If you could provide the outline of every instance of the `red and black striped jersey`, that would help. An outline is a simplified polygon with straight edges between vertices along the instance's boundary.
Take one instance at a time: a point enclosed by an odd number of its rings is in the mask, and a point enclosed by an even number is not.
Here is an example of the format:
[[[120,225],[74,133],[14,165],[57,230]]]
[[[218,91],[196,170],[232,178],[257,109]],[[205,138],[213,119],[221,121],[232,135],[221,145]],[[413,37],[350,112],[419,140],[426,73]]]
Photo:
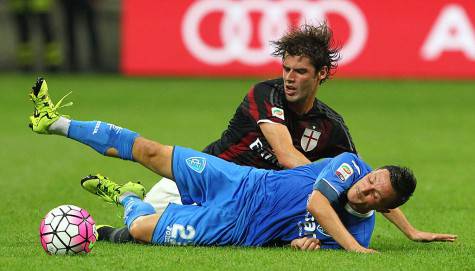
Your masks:
[[[260,82],[251,89],[237,109],[227,128],[219,139],[205,148],[204,152],[238,164],[268,169],[282,169],[270,145],[259,128],[259,124],[263,122],[270,122],[284,124],[289,130],[294,147],[302,153],[311,161],[315,161],[321,158],[332,157],[344,152],[356,153],[349,131],[341,116],[321,101],[316,99],[311,110],[303,115],[297,115],[288,108],[283,85],[283,78]]]

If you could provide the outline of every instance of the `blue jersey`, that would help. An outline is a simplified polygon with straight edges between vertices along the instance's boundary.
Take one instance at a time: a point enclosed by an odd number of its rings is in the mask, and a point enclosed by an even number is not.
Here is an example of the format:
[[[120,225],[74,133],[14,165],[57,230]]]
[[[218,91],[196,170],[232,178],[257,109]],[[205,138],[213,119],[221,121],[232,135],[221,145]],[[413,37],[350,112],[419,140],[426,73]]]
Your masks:
[[[374,213],[358,214],[346,205],[346,192],[356,182],[372,170],[354,154],[345,153],[331,159],[327,159],[294,169],[280,171],[266,170],[240,166],[209,155],[176,146],[173,153],[172,170],[184,205],[170,204],[161,217],[153,234],[152,242],[158,244],[232,245],[257,246],[288,243],[294,239],[305,236],[312,236],[321,240],[323,248],[339,248],[338,244],[327,234],[322,229],[318,223],[306,210],[308,198],[313,189],[317,189],[328,198],[345,226],[360,244],[367,248],[374,225]]]
[[[269,243],[285,243],[301,237],[313,237],[319,239],[322,243],[322,248],[341,248],[323,229],[311,214],[306,210],[308,199],[314,188],[327,197],[343,223],[348,230],[362,246],[368,247],[370,239],[374,226],[374,211],[364,214],[360,214],[353,210],[347,203],[346,193],[352,185],[370,172],[371,168],[353,153],[344,153],[334,158],[329,158],[293,169],[281,171],[275,171],[267,175],[265,182],[272,194],[272,202],[269,209],[262,210],[251,226],[253,235],[248,236],[250,243],[255,245]]]

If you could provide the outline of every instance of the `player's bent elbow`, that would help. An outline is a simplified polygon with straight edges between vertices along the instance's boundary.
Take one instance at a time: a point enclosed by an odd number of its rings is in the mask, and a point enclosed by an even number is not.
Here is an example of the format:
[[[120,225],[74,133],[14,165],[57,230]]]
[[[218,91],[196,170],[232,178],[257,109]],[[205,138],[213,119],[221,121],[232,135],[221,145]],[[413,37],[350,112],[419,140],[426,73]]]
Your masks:
[[[279,163],[282,167],[290,169],[310,163],[311,162],[297,151],[299,150],[291,149],[284,149],[284,148],[280,150],[274,150],[275,152],[276,157]]]
[[[317,214],[318,210],[315,205],[310,203],[312,202],[310,200],[307,204],[307,208],[308,212],[309,212],[313,215],[315,216]]]
[[[278,161],[281,166],[287,169],[289,169],[293,168],[297,166],[295,159],[294,159],[290,156],[286,154],[277,154],[276,152],[276,156]]]
[[[312,216],[318,220],[324,214],[322,210],[322,208],[319,208],[319,204],[315,204],[317,203],[311,198],[308,202],[307,205],[307,209],[312,215]]]

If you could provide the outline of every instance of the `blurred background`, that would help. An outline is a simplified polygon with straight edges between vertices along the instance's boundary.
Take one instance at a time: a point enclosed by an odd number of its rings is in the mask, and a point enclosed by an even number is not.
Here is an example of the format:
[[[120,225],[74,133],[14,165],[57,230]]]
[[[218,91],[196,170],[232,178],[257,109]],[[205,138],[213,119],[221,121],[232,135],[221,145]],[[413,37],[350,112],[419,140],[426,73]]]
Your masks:
[[[0,32],[2,39],[0,46],[0,71],[39,72],[117,72],[119,64],[121,1],[115,0],[2,0],[0,4]]]
[[[93,269],[108,270],[127,267],[147,270],[159,263],[162,270],[219,270],[256,270],[260,265],[272,270],[307,269],[317,266],[334,270],[348,270],[360,265],[369,270],[474,270],[475,233],[469,221],[475,220],[475,207],[468,203],[475,193],[472,173],[475,162],[475,106],[475,0],[432,0],[428,1],[390,0],[174,0],[0,0],[0,118],[2,125],[0,136],[1,185],[3,206],[0,210],[0,266],[10,270],[83,270],[85,263]],[[71,89],[73,93],[66,101],[74,101],[73,108],[63,108],[60,112],[81,120],[99,119],[120,125],[167,144],[177,144],[200,150],[218,138],[251,86],[261,80],[279,76],[281,72],[281,60],[271,56],[271,41],[279,38],[289,27],[307,23],[317,24],[325,20],[332,26],[336,45],[341,47],[341,60],[333,79],[327,82],[318,90],[318,97],[343,116],[360,155],[373,166],[394,163],[412,167],[418,177],[418,188],[412,200],[402,208],[412,223],[423,230],[458,234],[460,241],[453,244],[416,244],[409,241],[384,219],[379,218],[372,247],[385,252],[370,259],[353,255],[323,253],[317,257],[280,250],[233,250],[164,248],[99,244],[91,257],[56,258],[46,257],[38,241],[38,224],[48,211],[61,204],[73,204],[87,209],[99,224],[122,225],[120,210],[93,198],[79,187],[79,180],[87,174],[101,173],[118,181],[141,180],[148,189],[159,179],[157,175],[134,164],[103,157],[81,144],[74,144],[60,137],[35,135],[28,127],[28,117],[33,107],[26,94],[38,75],[46,76],[54,103]]]
[[[0,32],[2,39],[0,46],[0,71],[45,72],[118,72],[129,75],[180,76],[252,76],[268,77],[280,74],[280,60],[270,57],[272,49],[270,41],[278,39],[289,27],[309,23],[317,24],[326,20],[334,30],[336,44],[342,48],[342,56],[338,73],[338,77],[429,78],[459,78],[470,79],[475,77],[475,2],[466,0],[396,1],[356,0],[348,1],[280,0],[182,0],[178,1],[128,0],[4,0],[0,2]]]

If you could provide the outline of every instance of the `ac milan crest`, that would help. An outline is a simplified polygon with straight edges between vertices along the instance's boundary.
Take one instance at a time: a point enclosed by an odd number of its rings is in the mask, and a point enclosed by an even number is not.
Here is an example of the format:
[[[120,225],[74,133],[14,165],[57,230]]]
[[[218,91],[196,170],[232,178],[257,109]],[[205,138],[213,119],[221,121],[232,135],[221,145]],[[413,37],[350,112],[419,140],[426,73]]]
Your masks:
[[[308,128],[306,128],[302,136],[301,141],[301,146],[304,151],[307,152],[311,151],[316,148],[318,142],[319,136],[320,138],[321,133],[315,130]]]

